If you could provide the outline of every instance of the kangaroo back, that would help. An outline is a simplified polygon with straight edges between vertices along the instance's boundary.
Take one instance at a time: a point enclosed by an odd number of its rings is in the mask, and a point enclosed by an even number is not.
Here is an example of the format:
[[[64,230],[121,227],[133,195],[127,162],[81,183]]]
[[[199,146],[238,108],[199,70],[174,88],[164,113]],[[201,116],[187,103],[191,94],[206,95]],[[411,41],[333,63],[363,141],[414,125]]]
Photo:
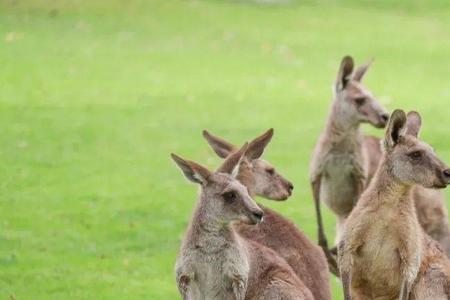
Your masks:
[[[250,226],[243,224],[236,226],[237,231],[243,236],[273,250],[286,261],[298,277],[311,292],[316,300],[332,300],[329,282],[329,275],[327,262],[322,249],[308,239],[306,235],[291,222],[276,212],[270,209],[260,205],[264,212],[264,218],[262,222],[256,226]]]

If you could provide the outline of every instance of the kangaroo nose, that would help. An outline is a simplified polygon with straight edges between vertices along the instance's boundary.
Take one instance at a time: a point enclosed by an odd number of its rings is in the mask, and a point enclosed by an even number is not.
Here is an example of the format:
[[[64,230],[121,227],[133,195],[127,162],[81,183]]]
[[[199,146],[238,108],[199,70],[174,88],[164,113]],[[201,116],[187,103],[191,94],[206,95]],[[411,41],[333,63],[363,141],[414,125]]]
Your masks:
[[[442,173],[444,178],[447,182],[450,182],[450,169],[445,169]]]
[[[385,113],[380,116],[380,117],[383,122],[387,123],[389,119],[389,114]]]
[[[262,210],[260,211],[254,211],[252,214],[254,218],[258,223],[261,222],[264,214]]]
[[[290,182],[288,182],[288,188],[292,191],[294,188],[293,184]]]

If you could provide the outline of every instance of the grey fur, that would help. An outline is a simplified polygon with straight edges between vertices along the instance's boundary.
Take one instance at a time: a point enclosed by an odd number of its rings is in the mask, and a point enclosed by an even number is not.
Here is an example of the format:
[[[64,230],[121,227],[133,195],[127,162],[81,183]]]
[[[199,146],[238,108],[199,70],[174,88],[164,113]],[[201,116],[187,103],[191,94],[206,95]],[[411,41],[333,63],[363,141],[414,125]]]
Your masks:
[[[368,64],[357,69],[356,78],[352,77],[353,67],[353,59],[348,56],[343,58],[335,84],[335,93],[330,112],[327,119],[325,129],[321,134],[314,151],[310,167],[310,179],[317,213],[319,232],[319,243],[327,255],[332,273],[337,273],[337,267],[335,262],[328,250],[328,243],[325,236],[320,211],[320,202],[325,203],[338,218],[337,233],[336,241],[339,241],[340,234],[344,220],[350,213],[363,190],[366,183],[366,165],[370,161],[365,157],[366,153],[363,148],[364,138],[359,129],[361,123],[369,123],[376,127],[381,128],[387,124],[387,112],[370,92],[362,85],[361,80],[368,67]]]
[[[195,300],[210,300],[214,299],[227,300],[231,299],[242,300],[247,299],[263,300],[267,299],[282,300],[313,300],[310,292],[296,276],[288,264],[271,250],[259,244],[244,239],[237,234],[231,225],[237,222],[243,222],[249,224],[255,224],[261,221],[262,211],[249,195],[247,189],[233,177],[229,174],[217,172],[211,172],[207,178],[201,185],[200,198],[194,211],[189,227],[182,244],[175,267],[177,283],[180,293],[184,299]],[[227,158],[223,164],[239,163],[247,148],[245,147]],[[182,169],[190,166],[193,162],[181,161]],[[220,166],[219,170],[231,170],[233,166],[227,165],[227,167]],[[230,192],[234,195],[231,200]],[[180,165],[179,158],[176,163]],[[193,173],[198,168],[193,168]]]

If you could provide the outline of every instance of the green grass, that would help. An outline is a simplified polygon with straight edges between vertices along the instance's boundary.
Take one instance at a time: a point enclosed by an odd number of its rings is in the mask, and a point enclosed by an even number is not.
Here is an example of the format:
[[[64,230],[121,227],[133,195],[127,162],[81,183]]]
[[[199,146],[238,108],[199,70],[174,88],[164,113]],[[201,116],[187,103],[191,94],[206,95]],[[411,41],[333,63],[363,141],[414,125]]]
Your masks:
[[[174,152],[213,168],[220,162],[201,137],[201,130],[206,128],[239,144],[272,127],[277,131],[265,157],[296,185],[294,196],[285,203],[262,202],[275,208],[293,220],[314,240],[316,227],[308,181],[308,165],[311,152],[326,116],[331,96],[331,87],[341,56],[353,54],[359,64],[375,56],[375,62],[365,82],[388,108],[418,109],[424,118],[423,138],[435,147],[443,159],[450,162],[449,130],[446,121],[449,115],[450,9],[447,1],[406,1],[390,6],[389,1],[363,2],[312,1],[272,5],[241,1],[34,1],[7,1],[0,3],[0,299],[179,299],[173,275],[175,256],[197,195],[196,187],[187,182],[169,158],[169,153]],[[332,239],[334,219],[328,211],[325,220]],[[342,299],[338,281],[332,279],[335,299]],[[381,135],[381,131],[365,127],[366,131]]]

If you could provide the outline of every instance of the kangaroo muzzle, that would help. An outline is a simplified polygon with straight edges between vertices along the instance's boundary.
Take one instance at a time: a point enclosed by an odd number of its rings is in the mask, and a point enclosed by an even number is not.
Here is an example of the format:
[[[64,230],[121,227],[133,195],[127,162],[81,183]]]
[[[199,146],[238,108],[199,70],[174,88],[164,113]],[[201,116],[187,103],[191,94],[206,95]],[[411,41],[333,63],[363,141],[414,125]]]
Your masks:
[[[259,210],[255,210],[250,213],[250,219],[252,223],[253,224],[255,225],[261,223],[263,219],[264,213],[263,211],[258,209]]]
[[[448,185],[450,182],[450,169],[446,168],[448,169],[443,170],[441,176],[445,185]]]

